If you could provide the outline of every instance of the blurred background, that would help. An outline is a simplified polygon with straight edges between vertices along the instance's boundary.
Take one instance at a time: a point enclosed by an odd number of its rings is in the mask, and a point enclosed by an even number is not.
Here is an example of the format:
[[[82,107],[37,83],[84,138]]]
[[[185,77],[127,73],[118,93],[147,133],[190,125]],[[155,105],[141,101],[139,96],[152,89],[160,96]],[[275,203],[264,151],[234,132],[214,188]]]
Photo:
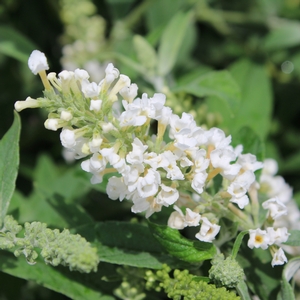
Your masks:
[[[0,0],[0,111],[1,115],[0,138],[12,124],[14,104],[16,100],[24,100],[27,96],[36,97],[42,96],[42,85],[39,78],[31,73],[27,66],[27,60],[32,50],[38,49],[46,54],[51,71],[58,73],[64,69],[73,70],[79,67],[88,70],[94,81],[99,82],[108,62],[113,62],[122,73],[127,75],[140,86],[139,95],[143,92],[165,92],[166,86],[170,89],[179,83],[191,80],[197,75],[214,70],[228,70],[239,86],[244,104],[229,126],[224,115],[223,107],[210,102],[204,97],[193,97],[183,94],[173,94],[172,102],[168,103],[178,114],[184,111],[194,113],[199,125],[204,124],[208,127],[219,126],[228,134],[234,134],[234,126],[249,125],[265,143],[265,157],[275,158],[279,165],[279,172],[293,188],[296,201],[300,203],[300,22],[300,0],[257,0],[249,1],[231,0],[95,0]],[[29,171],[35,166],[41,154],[47,154],[59,166],[63,168],[67,165],[63,156],[58,132],[50,132],[44,128],[45,112],[32,109],[21,112],[22,126],[20,146],[21,163],[17,186],[26,195],[33,189]],[[177,13],[192,11],[192,21],[188,26],[183,42],[178,46],[180,54],[172,70],[164,78],[164,89],[155,78],[155,72],[151,68],[151,62],[145,74],[139,68],[138,63],[141,52],[137,50],[139,42],[135,36],[141,36],[156,50],[163,39],[163,31]],[[144,55],[150,59],[152,54],[145,51]],[[173,38],[176,47],[176,33]]]

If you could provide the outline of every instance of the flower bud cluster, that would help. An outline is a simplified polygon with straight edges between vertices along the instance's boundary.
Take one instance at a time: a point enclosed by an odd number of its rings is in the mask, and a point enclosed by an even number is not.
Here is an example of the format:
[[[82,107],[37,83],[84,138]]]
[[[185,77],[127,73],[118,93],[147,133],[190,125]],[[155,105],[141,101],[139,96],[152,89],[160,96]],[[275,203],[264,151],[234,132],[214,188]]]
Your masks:
[[[243,270],[240,266],[237,261],[230,256],[225,259],[223,254],[217,254],[211,262],[212,266],[210,270],[209,271],[209,276],[212,281],[217,285],[215,286],[225,286],[228,288],[235,288],[238,284],[240,281],[244,280],[245,275]]]
[[[241,229],[253,228],[252,216],[246,216],[250,210],[243,212],[244,207],[251,205],[249,198],[254,199],[259,187],[254,172],[262,168],[264,163],[257,161],[255,154],[244,153],[241,145],[233,149],[230,136],[226,136],[220,128],[205,129],[197,125],[192,115],[183,112],[181,117],[173,113],[170,107],[165,106],[166,96],[158,93],[150,97],[143,93],[141,98],[136,98],[138,88],[127,76],[123,75],[111,64],[106,67],[104,79],[97,83],[89,81],[88,71],[78,69],[73,72],[63,71],[58,74],[48,73],[46,80],[42,73],[49,67],[45,64],[43,70],[39,68],[45,89],[43,98],[31,99],[16,102],[15,107],[18,111],[30,107],[44,107],[50,112],[45,123],[46,128],[52,130],[62,129],[60,136],[62,145],[74,154],[75,158],[87,158],[80,164],[83,170],[92,174],[91,182],[94,184],[101,183],[105,175],[111,173],[107,186],[107,194],[113,200],[131,200],[133,213],[145,212],[147,218],[164,207],[173,205],[175,210],[170,216],[168,224],[172,228],[181,229],[188,226],[201,226],[195,238],[205,242],[212,242],[220,230],[219,219],[224,216],[239,222]],[[279,200],[271,198],[262,206],[269,211],[269,218],[276,219],[285,214],[285,209]],[[222,179],[222,184],[214,191],[214,179],[217,176]],[[30,65],[43,65],[45,56],[40,52],[40,60]],[[32,72],[36,73],[37,69],[31,68]],[[157,125],[153,134],[153,124]],[[39,60],[35,53],[34,60]],[[192,194],[197,195],[194,200]]]
[[[96,271],[99,261],[96,248],[92,248],[90,244],[82,236],[71,234],[68,230],[64,229],[61,233],[58,229],[52,230],[47,228],[46,224],[38,222],[25,223],[24,228],[24,237],[17,237],[23,228],[10,216],[6,216],[4,220],[4,225],[2,229],[0,229],[0,248],[3,249],[14,250],[15,257],[23,254],[29,264],[35,264],[38,257],[37,248],[41,249],[40,255],[44,258],[45,262],[54,266],[61,264],[70,268],[70,270],[79,270],[77,271],[88,273],[92,271]]]
[[[161,287],[167,293],[168,297],[175,300],[186,299],[200,300],[201,299],[218,299],[227,300],[241,299],[233,292],[227,291],[224,287],[218,288],[213,284],[209,284],[206,282],[199,279],[195,275],[189,274],[188,270],[174,270],[173,276],[169,276],[170,268],[164,265],[163,269],[158,271],[155,274],[151,271],[147,271],[145,276],[147,281],[145,286],[149,289],[154,289],[158,291]],[[159,285],[159,288],[156,287]]]

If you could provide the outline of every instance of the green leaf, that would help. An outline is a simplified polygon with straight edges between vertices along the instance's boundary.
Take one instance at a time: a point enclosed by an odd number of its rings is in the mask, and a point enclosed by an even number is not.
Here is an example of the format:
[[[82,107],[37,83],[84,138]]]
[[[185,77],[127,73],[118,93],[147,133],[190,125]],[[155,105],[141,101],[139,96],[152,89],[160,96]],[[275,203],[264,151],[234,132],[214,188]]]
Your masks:
[[[233,137],[242,127],[247,126],[254,130],[257,135],[264,140],[270,129],[273,96],[272,95],[271,83],[267,72],[263,66],[254,63],[249,60],[242,59],[233,64],[230,68],[231,74],[238,84],[241,90],[241,100],[240,105],[234,118],[231,119],[227,118],[227,126]]]
[[[23,259],[19,259],[15,257],[11,253],[4,251],[0,251],[0,269],[1,271],[14,276],[28,280],[31,280],[45,287],[65,295],[75,300],[114,300],[115,298],[104,294],[101,289],[110,284],[109,283],[101,281],[101,277],[105,275],[105,267],[103,266],[104,271],[100,270],[96,273],[86,274],[81,274],[77,272],[70,272],[67,268],[59,267],[55,268],[49,265],[46,265],[43,261],[39,261],[34,265],[30,265]]]
[[[191,266],[171,257],[165,252],[161,246],[152,235],[148,227],[138,224],[125,222],[109,221],[107,222],[102,222],[95,225],[88,225],[77,228],[77,232],[84,237],[96,247],[101,261],[121,265],[126,265],[143,268],[161,269],[163,264],[165,263],[174,268],[190,268]]]
[[[198,77],[186,84],[178,86],[171,91],[176,92],[184,92],[189,93],[198,97],[205,97],[212,96],[216,97],[225,104],[225,106],[229,109],[231,116],[236,112],[239,107],[240,99],[240,91],[238,86],[228,71],[217,71],[213,72],[210,72],[204,75]]]
[[[281,287],[280,293],[278,295],[277,300],[284,300],[286,299],[291,300],[289,299],[294,300],[295,296],[292,288],[289,282],[298,270],[300,267],[300,257],[296,257],[289,260],[289,261],[284,267],[282,276]]]
[[[16,210],[19,214],[18,219],[19,223],[32,222],[38,220],[56,228],[69,228],[91,222],[91,218],[77,202],[85,194],[92,188],[88,178],[90,175],[82,171],[79,166],[70,167],[66,170],[60,169],[47,155],[41,155],[38,159],[37,164],[33,172],[34,189],[30,195],[26,197],[19,192],[15,192],[12,198],[9,210],[12,215]]]
[[[1,53],[14,58],[22,62],[27,63],[28,59],[29,56],[32,51],[37,48],[31,41],[12,28],[7,26],[1,26],[0,29],[0,53]]]
[[[245,281],[240,281],[237,286],[236,288],[239,296],[240,296],[242,300],[250,300],[252,299],[249,293],[247,285]]]
[[[9,204],[15,188],[15,183],[18,171],[19,161],[19,143],[20,129],[21,127],[19,115],[15,112],[14,115],[14,121],[12,126],[0,141],[0,183],[1,181],[0,190],[0,226],[1,226],[6,215]]]
[[[283,244],[291,246],[300,246],[300,230],[291,230],[289,231],[290,235],[287,241],[284,243]]]
[[[191,20],[191,13],[185,13],[179,12],[174,16],[168,24],[163,33],[160,41],[160,45],[158,51],[158,71],[159,75],[164,76],[170,72],[174,66],[183,40],[186,34],[187,29]]]
[[[293,290],[291,286],[288,282],[288,281],[283,278],[282,282],[281,280],[281,285],[280,296],[278,296],[277,299],[278,300],[279,297],[281,297],[282,300],[295,300],[295,296]]]
[[[199,263],[205,260],[211,259],[216,253],[216,247],[211,243],[190,240],[185,238],[180,234],[178,230],[173,229],[167,226],[154,224],[155,223],[148,222],[150,228],[154,236],[165,249],[172,255],[177,258],[190,263]]]
[[[244,242],[237,256],[237,260],[239,264],[243,269],[246,275],[248,288],[262,300],[276,299],[277,294],[279,289],[282,272],[282,268],[279,266],[272,269],[271,262],[272,257],[269,251],[267,251],[260,249],[250,249]]]
[[[292,277],[293,277],[300,267],[300,257],[295,257],[291,259],[290,259],[288,263],[284,266],[283,273],[282,277],[288,282],[290,281]]]
[[[299,22],[289,22],[282,26],[280,26],[274,30],[273,30],[265,37],[264,48],[268,51],[283,49],[290,47],[296,46],[300,44],[300,26]]]
[[[234,259],[235,259],[240,248],[242,241],[244,237],[249,231],[247,230],[240,232],[235,241],[233,246],[232,251],[231,257]]]
[[[154,74],[152,73],[156,70],[157,64],[157,57],[155,49],[153,48],[145,38],[139,35],[135,35],[133,39],[133,42],[135,50],[137,54],[138,59],[141,64],[145,68],[146,72],[150,72],[149,76]]]
[[[261,139],[256,133],[254,130],[249,127],[244,126],[240,129],[235,136],[235,138],[233,142],[234,146],[241,144],[243,145],[243,153],[249,153],[254,154],[257,158],[258,161],[263,161],[265,157],[265,149],[264,144]]]
[[[165,26],[178,11],[182,10],[183,6],[187,2],[184,0],[171,0],[157,1],[153,1],[151,0],[151,6],[145,11],[145,15],[147,26],[147,27],[151,31],[157,29],[158,27]]]

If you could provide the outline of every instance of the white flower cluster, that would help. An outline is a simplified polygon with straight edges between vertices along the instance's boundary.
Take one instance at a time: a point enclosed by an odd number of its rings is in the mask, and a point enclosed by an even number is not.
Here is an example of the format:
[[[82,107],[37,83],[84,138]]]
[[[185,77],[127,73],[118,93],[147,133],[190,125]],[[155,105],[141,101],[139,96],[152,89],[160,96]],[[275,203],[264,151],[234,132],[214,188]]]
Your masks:
[[[271,245],[271,252],[273,256],[272,266],[284,264],[287,260],[282,247],[287,247],[280,245],[288,240],[289,234],[287,228],[299,228],[300,224],[300,213],[298,208],[292,197],[292,188],[284,181],[283,177],[276,175],[278,168],[277,162],[272,159],[266,159],[264,162],[264,166],[260,180],[259,192],[273,198],[270,198],[262,203],[262,208],[268,211],[266,224],[273,224],[272,228],[268,226],[263,230],[259,228],[249,230],[250,237],[248,241],[248,246],[251,248],[259,248],[266,249]]]
[[[263,168],[263,163],[258,161],[255,155],[248,153],[242,154],[243,149],[241,145],[233,149],[230,136],[226,136],[222,130],[217,128],[205,129],[197,126],[192,114],[183,113],[181,117],[172,113],[171,108],[165,106],[166,97],[162,94],[155,94],[151,97],[144,93],[141,98],[137,98],[137,84],[132,84],[127,76],[122,74],[110,63],[105,70],[105,78],[98,83],[90,82],[88,71],[77,69],[73,72],[63,71],[59,74],[51,73],[47,75],[48,82],[43,81],[46,88],[44,98],[31,99],[16,102],[15,106],[18,111],[28,107],[46,107],[50,113],[45,125],[47,129],[55,130],[62,128],[60,138],[63,146],[74,153],[76,158],[89,157],[80,164],[83,170],[92,174],[91,182],[94,184],[101,183],[105,174],[114,173],[109,179],[107,186],[107,194],[113,200],[132,200],[132,212],[136,213],[145,212],[147,218],[164,207],[173,205],[175,210],[170,216],[168,223],[171,228],[181,229],[188,226],[201,226],[195,237],[201,241],[212,242],[220,230],[219,221],[225,211],[242,224],[241,228],[247,229],[251,228],[243,210],[250,203],[249,199],[250,191],[257,191],[259,187],[254,172]],[[284,229],[274,229],[270,225],[265,234],[260,231],[250,231],[249,247],[263,247],[281,242],[288,236]],[[286,206],[276,196],[274,190],[278,185],[268,178],[265,170],[260,183],[261,188],[268,183],[274,189],[268,193],[271,199],[263,203],[263,208],[269,210],[267,218],[274,220],[286,214]],[[40,54],[41,64],[35,52],[34,61],[29,65],[40,66],[44,61],[44,54]],[[214,179],[217,175],[223,183],[213,190]],[[188,195],[183,205],[184,191],[187,195],[198,194],[198,202]],[[263,239],[256,238],[259,234]],[[31,69],[35,73],[37,69]],[[123,109],[119,107],[121,102]]]

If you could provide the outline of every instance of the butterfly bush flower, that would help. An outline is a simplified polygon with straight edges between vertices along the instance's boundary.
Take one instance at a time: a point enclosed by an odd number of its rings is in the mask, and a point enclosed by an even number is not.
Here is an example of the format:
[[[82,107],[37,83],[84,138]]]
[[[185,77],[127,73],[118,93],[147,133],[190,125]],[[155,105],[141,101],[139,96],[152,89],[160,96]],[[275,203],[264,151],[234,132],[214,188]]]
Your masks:
[[[131,210],[135,213],[144,213],[147,218],[161,211],[164,207],[173,206],[174,210],[169,216],[168,226],[178,230],[191,226],[200,228],[195,237],[202,242],[213,242],[221,229],[219,221],[223,216],[238,223],[241,230],[249,230],[250,236],[248,243],[249,248],[261,248],[276,247],[288,239],[287,226],[277,226],[282,218],[289,214],[289,207],[292,191],[280,176],[275,176],[278,166],[272,161],[260,162],[254,154],[243,152],[243,145],[231,146],[232,137],[219,128],[206,128],[198,126],[192,115],[184,112],[180,116],[173,113],[170,107],[165,106],[166,96],[160,92],[149,95],[145,93],[138,97],[138,86],[110,63],[106,67],[103,79],[98,82],[90,81],[90,74],[85,70],[63,71],[58,74],[51,72],[47,75],[48,64],[44,54],[35,50],[29,58],[29,66],[33,73],[40,75],[45,89],[43,97],[35,99],[29,97],[24,101],[16,101],[15,108],[18,112],[26,108],[45,108],[49,114],[44,126],[50,130],[61,130],[60,136],[61,144],[78,159],[82,159],[81,168],[91,174],[91,182],[95,184],[102,183],[104,176],[108,177],[107,194],[112,200],[129,201],[132,205]],[[259,212],[258,193],[264,194],[268,200],[262,204],[263,209],[267,210],[265,223],[259,223]],[[275,261],[286,261],[279,251],[274,257]],[[263,168],[262,175],[257,183],[256,172]]]
[[[208,242],[212,242],[215,238],[217,234],[218,234],[220,230],[220,226],[216,224],[212,224],[206,217],[202,217],[201,220],[202,222],[201,227],[199,233],[196,234],[196,238],[200,240],[201,241]]]
[[[258,228],[258,229],[253,230],[249,230],[249,233],[250,237],[248,241],[248,247],[252,249],[255,247],[256,248],[260,248],[264,249],[264,250],[268,248],[269,244],[270,238],[266,230],[262,230]]]
[[[276,265],[282,265],[287,262],[287,259],[284,252],[282,248],[280,248],[273,254],[273,258],[271,264],[273,268]]]

